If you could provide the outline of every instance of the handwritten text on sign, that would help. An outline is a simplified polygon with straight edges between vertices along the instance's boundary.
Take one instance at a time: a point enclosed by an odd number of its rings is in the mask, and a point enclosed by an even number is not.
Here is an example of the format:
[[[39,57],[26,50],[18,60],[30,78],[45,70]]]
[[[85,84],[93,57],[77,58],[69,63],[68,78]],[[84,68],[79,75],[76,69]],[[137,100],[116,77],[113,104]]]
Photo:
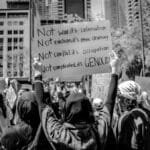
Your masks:
[[[40,59],[44,66],[44,70],[47,77],[51,76],[66,76],[91,74],[101,72],[109,72],[109,65],[108,67],[109,60],[109,53],[111,49],[111,43],[109,21],[103,21],[101,22],[86,22],[82,23],[62,24],[58,25],[40,26],[36,31],[36,38],[35,42],[36,48],[36,53]]]
[[[108,94],[109,84],[110,84],[111,74],[109,73],[105,73],[103,74],[96,74],[92,75],[92,93],[91,91],[92,98],[101,98],[105,103]]]

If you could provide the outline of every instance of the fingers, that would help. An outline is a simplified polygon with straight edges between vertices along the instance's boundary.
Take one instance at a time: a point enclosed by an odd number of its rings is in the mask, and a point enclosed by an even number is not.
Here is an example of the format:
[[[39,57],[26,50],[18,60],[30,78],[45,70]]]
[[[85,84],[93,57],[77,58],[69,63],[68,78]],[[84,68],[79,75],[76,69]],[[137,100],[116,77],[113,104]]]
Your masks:
[[[118,57],[116,53],[114,53],[116,52],[112,50],[112,52],[110,54],[110,58],[113,59],[118,59]]]

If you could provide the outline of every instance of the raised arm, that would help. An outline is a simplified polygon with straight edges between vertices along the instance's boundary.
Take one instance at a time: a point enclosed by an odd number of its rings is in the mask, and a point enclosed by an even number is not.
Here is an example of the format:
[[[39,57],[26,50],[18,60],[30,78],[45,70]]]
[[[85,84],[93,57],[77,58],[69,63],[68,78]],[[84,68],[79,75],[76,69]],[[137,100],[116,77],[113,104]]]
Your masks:
[[[35,59],[34,62],[33,67],[34,65],[34,71],[35,69],[34,74],[34,79],[35,77],[34,86],[34,90],[36,95],[36,99],[38,103],[39,111],[41,117],[42,112],[45,107],[44,100],[44,91],[42,79],[42,64]]]
[[[111,57],[110,63],[112,71],[111,79],[108,92],[107,98],[106,100],[104,110],[105,108],[106,114],[107,112],[111,121],[112,116],[115,103],[116,96],[117,92],[118,78],[119,69],[120,65],[120,61],[115,53]]]

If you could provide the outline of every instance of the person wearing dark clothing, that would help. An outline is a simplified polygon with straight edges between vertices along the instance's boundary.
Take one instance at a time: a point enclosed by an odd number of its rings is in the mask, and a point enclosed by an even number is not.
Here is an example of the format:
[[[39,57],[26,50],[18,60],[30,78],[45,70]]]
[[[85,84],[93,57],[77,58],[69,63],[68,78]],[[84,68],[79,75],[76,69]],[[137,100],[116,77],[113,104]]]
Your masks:
[[[60,122],[56,117],[52,108],[52,107],[48,106],[43,103],[44,93],[42,81],[41,68],[42,68],[41,63],[37,62],[36,60],[34,64],[35,72],[35,83],[34,88],[35,86],[36,99],[38,103],[42,126],[45,134],[49,142],[53,149],[66,150],[91,150],[104,149],[105,141],[107,140],[108,128],[110,125],[116,96],[117,90],[118,75],[116,74],[119,66],[118,60],[115,56],[111,61],[112,71],[111,81],[109,89],[109,93],[104,107],[102,111],[101,112],[100,118],[95,127],[95,122],[93,114],[93,112],[91,104],[89,100],[84,94],[78,93],[71,94],[66,100],[64,107],[64,115],[63,122]]]
[[[120,83],[120,85],[118,87],[118,106],[120,106],[120,113],[121,115],[117,122],[115,134],[116,134],[117,142],[117,149],[120,150],[120,149],[125,150],[149,150],[150,148],[150,125],[149,118],[146,112],[144,111],[139,106],[139,102],[141,95],[141,88],[139,84],[133,81],[127,81]]]
[[[17,124],[6,129],[2,136],[1,141],[2,145],[8,150],[20,150],[24,147],[27,147],[28,145],[33,139],[35,135],[39,125],[40,121],[39,113],[38,111],[38,107],[37,103],[35,99],[35,93],[31,91],[29,92],[23,92],[21,96],[19,97],[18,101],[17,110],[21,121],[17,123]]]

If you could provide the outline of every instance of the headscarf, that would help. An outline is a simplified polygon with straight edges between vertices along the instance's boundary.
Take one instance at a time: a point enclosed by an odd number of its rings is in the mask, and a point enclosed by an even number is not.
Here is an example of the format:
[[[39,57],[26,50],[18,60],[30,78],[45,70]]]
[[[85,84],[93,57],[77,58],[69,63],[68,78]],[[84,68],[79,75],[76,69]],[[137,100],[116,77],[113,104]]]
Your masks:
[[[139,84],[133,81],[129,80],[130,81],[125,81],[119,84],[118,89],[118,95],[125,98],[132,100],[138,100],[139,96],[140,98],[141,92],[141,88]]]
[[[64,121],[75,125],[75,124],[78,125],[82,123],[86,123],[89,124],[93,122],[94,120],[92,106],[89,100],[84,94],[80,93],[74,93],[70,95],[67,99],[65,104],[65,108]]]
[[[22,120],[33,127],[35,127],[39,125],[40,120],[38,108],[38,105],[36,101],[35,93],[32,91],[26,91],[22,93],[18,100],[18,104],[17,108],[19,116],[21,119]]]

